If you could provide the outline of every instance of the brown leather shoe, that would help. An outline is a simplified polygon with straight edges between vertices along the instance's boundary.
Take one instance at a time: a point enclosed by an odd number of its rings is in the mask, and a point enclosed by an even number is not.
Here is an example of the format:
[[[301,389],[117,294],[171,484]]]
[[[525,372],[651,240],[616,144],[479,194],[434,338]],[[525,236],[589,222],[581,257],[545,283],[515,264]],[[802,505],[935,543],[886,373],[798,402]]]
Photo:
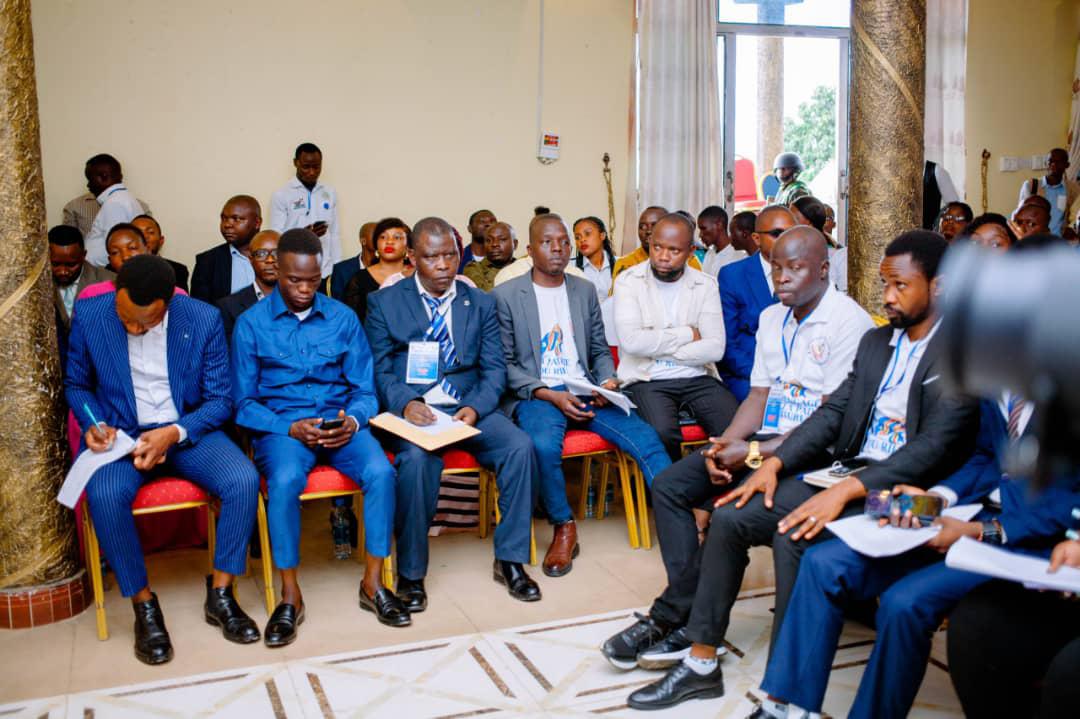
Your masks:
[[[544,574],[551,577],[559,577],[565,575],[571,571],[573,558],[578,556],[580,549],[577,540],[576,524],[572,519],[559,525],[555,526],[553,540],[546,553],[542,567]]]

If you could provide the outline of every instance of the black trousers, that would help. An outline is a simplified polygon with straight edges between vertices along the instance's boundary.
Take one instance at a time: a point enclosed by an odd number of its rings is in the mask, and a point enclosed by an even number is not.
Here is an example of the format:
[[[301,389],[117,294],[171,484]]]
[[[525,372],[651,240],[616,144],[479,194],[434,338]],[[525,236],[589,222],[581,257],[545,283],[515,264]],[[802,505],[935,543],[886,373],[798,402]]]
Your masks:
[[[1080,711],[1080,601],[1066,599],[1059,593],[1032,591],[1012,582],[994,581],[979,587],[962,600],[949,618],[948,655],[950,674],[966,716],[974,719],[1076,716]]]
[[[704,544],[698,546],[692,509],[718,490],[710,481],[700,452],[695,452],[664,471],[654,480],[653,491],[657,533],[669,583],[649,612],[656,621],[669,626],[687,626],[690,640],[717,647],[724,639],[749,558],[749,549],[754,546],[772,546],[776,589],[773,639],[780,628],[796,578],[801,557],[808,546],[833,536],[825,530],[813,540],[793,542],[777,531],[778,521],[819,490],[794,477],[781,478],[775,494],[772,510],[765,507],[762,494],[756,495],[741,510],[729,505],[714,510]],[[845,509],[844,516],[859,513],[862,507],[854,505]]]
[[[681,430],[678,420],[678,410],[684,404],[689,407],[698,422],[710,436],[718,436],[728,427],[738,408],[738,402],[732,393],[718,380],[706,375],[697,378],[687,379],[655,380],[630,384],[625,390],[637,407],[642,418],[655,429],[674,463],[681,459]]]

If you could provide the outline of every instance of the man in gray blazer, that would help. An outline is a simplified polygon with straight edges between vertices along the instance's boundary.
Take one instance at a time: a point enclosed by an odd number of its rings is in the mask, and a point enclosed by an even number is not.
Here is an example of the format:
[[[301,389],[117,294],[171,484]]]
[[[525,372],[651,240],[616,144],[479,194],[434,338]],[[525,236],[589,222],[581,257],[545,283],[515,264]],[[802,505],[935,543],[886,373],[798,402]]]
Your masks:
[[[647,482],[671,463],[655,431],[632,411],[627,412],[612,406],[596,391],[586,392],[586,384],[614,391],[618,385],[594,287],[586,280],[564,274],[571,252],[569,233],[561,217],[550,213],[535,217],[530,224],[528,252],[533,264],[530,272],[494,288],[507,371],[507,391],[501,407],[532,438],[540,471],[540,496],[555,532],[543,564],[544,574],[555,577],[567,574],[579,549],[573,515],[567,500],[562,464],[563,441],[568,426],[594,432],[632,456],[641,468]]]
[[[106,269],[97,267],[87,262],[83,235],[77,228],[67,225],[58,225],[48,231],[48,240],[50,265],[55,287],[54,304],[56,309],[58,329],[65,340],[70,328],[75,299],[86,286],[114,278],[114,273]]]

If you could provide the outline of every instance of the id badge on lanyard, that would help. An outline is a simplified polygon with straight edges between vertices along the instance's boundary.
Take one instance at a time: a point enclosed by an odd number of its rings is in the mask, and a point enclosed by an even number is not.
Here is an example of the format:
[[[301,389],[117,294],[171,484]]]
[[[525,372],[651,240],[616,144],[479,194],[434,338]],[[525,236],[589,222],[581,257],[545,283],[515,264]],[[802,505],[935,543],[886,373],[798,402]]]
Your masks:
[[[821,406],[821,398],[817,394],[795,383],[782,382],[778,379],[770,388],[761,429],[761,433],[780,434],[787,433],[802,423]]]
[[[409,342],[409,350],[407,364],[406,382],[410,384],[430,384],[438,381],[438,375],[440,352],[440,347],[438,342],[429,341]]]
[[[890,456],[906,444],[906,421],[889,416],[877,408],[884,395],[901,387],[910,368],[911,361],[924,340],[917,342],[913,342],[902,372],[896,382],[891,382],[898,367],[903,339],[907,336],[905,332],[898,341],[888,375],[883,380],[874,403],[874,409],[860,456],[881,461]]]

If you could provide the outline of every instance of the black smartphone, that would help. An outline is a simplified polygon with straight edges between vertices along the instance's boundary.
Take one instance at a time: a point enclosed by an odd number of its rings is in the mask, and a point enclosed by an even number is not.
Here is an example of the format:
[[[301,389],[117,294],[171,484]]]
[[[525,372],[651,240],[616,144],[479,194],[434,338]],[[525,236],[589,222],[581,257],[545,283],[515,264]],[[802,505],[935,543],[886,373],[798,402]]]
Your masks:
[[[341,428],[344,424],[345,418],[341,417],[333,417],[335,418],[326,419],[320,424],[319,428],[325,430],[332,430]]]

